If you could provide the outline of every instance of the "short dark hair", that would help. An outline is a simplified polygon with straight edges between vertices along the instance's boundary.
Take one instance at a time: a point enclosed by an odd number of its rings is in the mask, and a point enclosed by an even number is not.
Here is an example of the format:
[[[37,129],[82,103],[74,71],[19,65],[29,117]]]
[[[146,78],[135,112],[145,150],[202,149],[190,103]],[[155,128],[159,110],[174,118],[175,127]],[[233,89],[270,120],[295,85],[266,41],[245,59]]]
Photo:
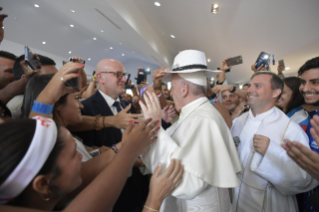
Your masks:
[[[278,100],[281,96],[283,92],[284,84],[283,80],[276,74],[272,72],[268,71],[261,71],[254,73],[251,78],[252,80],[255,76],[260,75],[269,75],[273,77],[270,80],[271,88],[272,90],[279,89],[281,90],[281,92],[277,99]]]
[[[314,57],[316,58],[313,58],[309,60],[302,66],[301,67],[298,72],[298,76],[300,76],[305,72],[311,69],[314,69],[319,68],[319,57]]]
[[[55,61],[48,57],[41,55],[37,54],[38,58],[39,56],[40,62],[42,65],[43,66],[50,65],[54,65],[54,66],[56,65]]]
[[[305,103],[304,98],[299,89],[301,82],[299,78],[297,77],[287,77],[289,78],[284,78],[284,82],[286,86],[290,88],[292,91],[292,95],[290,100],[287,106],[287,108],[286,112],[288,113],[289,112],[293,109]]]
[[[243,87],[248,86],[249,88],[249,83],[247,83],[242,86]]]
[[[25,59],[25,55],[24,54],[15,59],[15,61],[13,67],[13,73],[15,80],[17,80],[21,79],[21,78],[24,73],[24,71],[20,63],[22,61]]]
[[[0,135],[0,161],[1,159],[0,168],[0,184],[1,186],[4,182],[18,165],[24,157],[30,146],[35,133],[36,127],[36,120],[32,119],[20,119],[18,120],[12,120],[4,123],[0,125],[1,132]],[[44,164],[37,175],[44,175],[52,173],[53,175],[49,183],[50,187],[55,188],[55,181],[59,174],[59,168],[57,164],[57,159],[61,152],[64,146],[64,142],[61,138],[61,126],[57,125],[58,132],[58,136],[55,144],[52,150]],[[11,205],[19,205],[21,201],[24,191],[13,200],[7,204]]]
[[[4,51],[0,51],[0,57],[13,60],[16,60],[17,56],[9,52]]]

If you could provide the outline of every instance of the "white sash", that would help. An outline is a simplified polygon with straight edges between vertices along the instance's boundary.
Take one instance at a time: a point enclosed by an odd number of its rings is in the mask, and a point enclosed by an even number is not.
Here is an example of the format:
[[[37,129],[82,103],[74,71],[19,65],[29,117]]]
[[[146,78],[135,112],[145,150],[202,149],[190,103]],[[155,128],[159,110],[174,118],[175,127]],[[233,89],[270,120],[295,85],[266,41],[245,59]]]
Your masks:
[[[260,161],[264,157],[260,154],[252,151],[249,155],[245,168],[242,174],[238,174],[241,181],[241,184],[237,200],[237,204],[236,211],[254,212],[263,210],[264,201],[265,195],[267,189],[268,181],[258,175],[252,171],[251,167],[252,161]],[[287,128],[290,122],[290,120],[282,111],[277,108],[274,108],[274,111],[267,117],[263,119],[258,129],[256,134],[265,136],[279,145],[282,141]],[[233,126],[231,131],[233,136],[240,136],[242,130],[248,118],[249,112],[247,112],[239,117]]]

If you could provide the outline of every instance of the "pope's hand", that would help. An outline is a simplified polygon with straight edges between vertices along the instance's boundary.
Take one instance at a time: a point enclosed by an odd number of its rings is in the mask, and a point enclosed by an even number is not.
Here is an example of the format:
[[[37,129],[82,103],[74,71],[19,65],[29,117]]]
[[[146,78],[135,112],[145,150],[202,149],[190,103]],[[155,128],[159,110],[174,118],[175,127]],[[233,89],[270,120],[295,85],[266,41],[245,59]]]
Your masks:
[[[253,138],[253,144],[255,151],[263,155],[265,155],[266,152],[268,148],[270,141],[270,139],[268,137],[260,135],[255,134]]]
[[[160,103],[155,93],[147,91],[145,92],[143,96],[145,103],[145,104],[141,101],[139,101],[139,103],[143,112],[145,120],[146,119],[151,118],[154,120],[161,120],[162,118],[162,112],[161,108]]]
[[[164,107],[162,111],[162,115],[163,119],[166,123],[170,123],[174,118],[176,116],[176,112],[173,106],[174,105],[168,105]]]

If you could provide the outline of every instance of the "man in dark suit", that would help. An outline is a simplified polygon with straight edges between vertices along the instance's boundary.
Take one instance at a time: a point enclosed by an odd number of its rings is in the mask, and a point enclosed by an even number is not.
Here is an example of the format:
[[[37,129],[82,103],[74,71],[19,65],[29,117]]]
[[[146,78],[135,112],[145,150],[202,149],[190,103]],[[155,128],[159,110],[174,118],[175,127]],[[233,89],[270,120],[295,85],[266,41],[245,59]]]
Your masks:
[[[135,112],[133,107],[126,101],[119,99],[120,95],[125,92],[125,85],[127,78],[124,67],[121,63],[115,60],[105,59],[99,62],[96,69],[96,76],[99,86],[99,90],[94,95],[82,102],[84,109],[82,109],[82,115],[96,116],[98,115],[115,117],[112,119],[108,119],[112,123],[107,123],[113,127],[104,128],[98,131],[94,130],[75,133],[81,137],[86,145],[99,147],[103,145],[110,147],[120,142],[122,138],[122,133],[124,128],[129,125],[129,121],[135,118],[143,117],[142,115],[130,114]],[[132,171],[132,174],[129,178],[118,200],[113,209],[114,212],[125,212],[142,211],[148,192],[149,181],[147,176],[143,176],[137,167],[143,165],[139,159]]]

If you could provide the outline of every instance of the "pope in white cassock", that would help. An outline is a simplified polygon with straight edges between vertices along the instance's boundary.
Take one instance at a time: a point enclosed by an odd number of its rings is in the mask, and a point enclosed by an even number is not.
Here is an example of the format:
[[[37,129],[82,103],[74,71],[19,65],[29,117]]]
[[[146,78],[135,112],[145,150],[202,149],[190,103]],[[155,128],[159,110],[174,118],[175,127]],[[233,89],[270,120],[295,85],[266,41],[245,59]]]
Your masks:
[[[276,74],[269,72],[257,72],[252,76],[249,89],[247,91],[247,97],[250,110],[234,120],[231,130],[234,137],[237,136],[241,139],[238,148],[238,153],[244,170],[237,176],[240,181],[240,187],[235,188],[233,194],[232,212],[257,212],[261,211],[268,212],[294,212],[298,211],[298,206],[296,201],[295,194],[311,190],[318,185],[318,181],[313,178],[305,171],[296,164],[287,154],[285,150],[281,147],[281,143],[286,139],[299,142],[309,149],[309,144],[308,137],[299,125],[292,121],[280,110],[274,106],[276,101],[280,96],[284,86],[283,81]]]
[[[172,158],[180,159],[184,167],[183,181],[175,190],[172,194],[165,199],[161,207],[161,211],[170,212],[204,211],[209,212],[229,212],[231,204],[228,188],[237,187],[239,184],[236,173],[240,171],[241,167],[232,136],[228,127],[219,112],[213,107],[205,96],[206,87],[207,83],[206,78],[210,73],[215,72],[207,70],[206,58],[203,52],[192,50],[187,50],[180,53],[175,57],[172,71],[166,72],[163,80],[172,82],[171,95],[174,101],[176,109],[180,112],[180,117],[172,126],[165,131],[161,129],[158,135],[158,140],[145,152],[141,156],[146,168],[153,173],[158,163],[161,162],[166,170]],[[155,120],[161,120],[161,109],[157,98],[152,95],[145,95],[144,97],[146,104],[140,103],[146,119],[151,117]]]

